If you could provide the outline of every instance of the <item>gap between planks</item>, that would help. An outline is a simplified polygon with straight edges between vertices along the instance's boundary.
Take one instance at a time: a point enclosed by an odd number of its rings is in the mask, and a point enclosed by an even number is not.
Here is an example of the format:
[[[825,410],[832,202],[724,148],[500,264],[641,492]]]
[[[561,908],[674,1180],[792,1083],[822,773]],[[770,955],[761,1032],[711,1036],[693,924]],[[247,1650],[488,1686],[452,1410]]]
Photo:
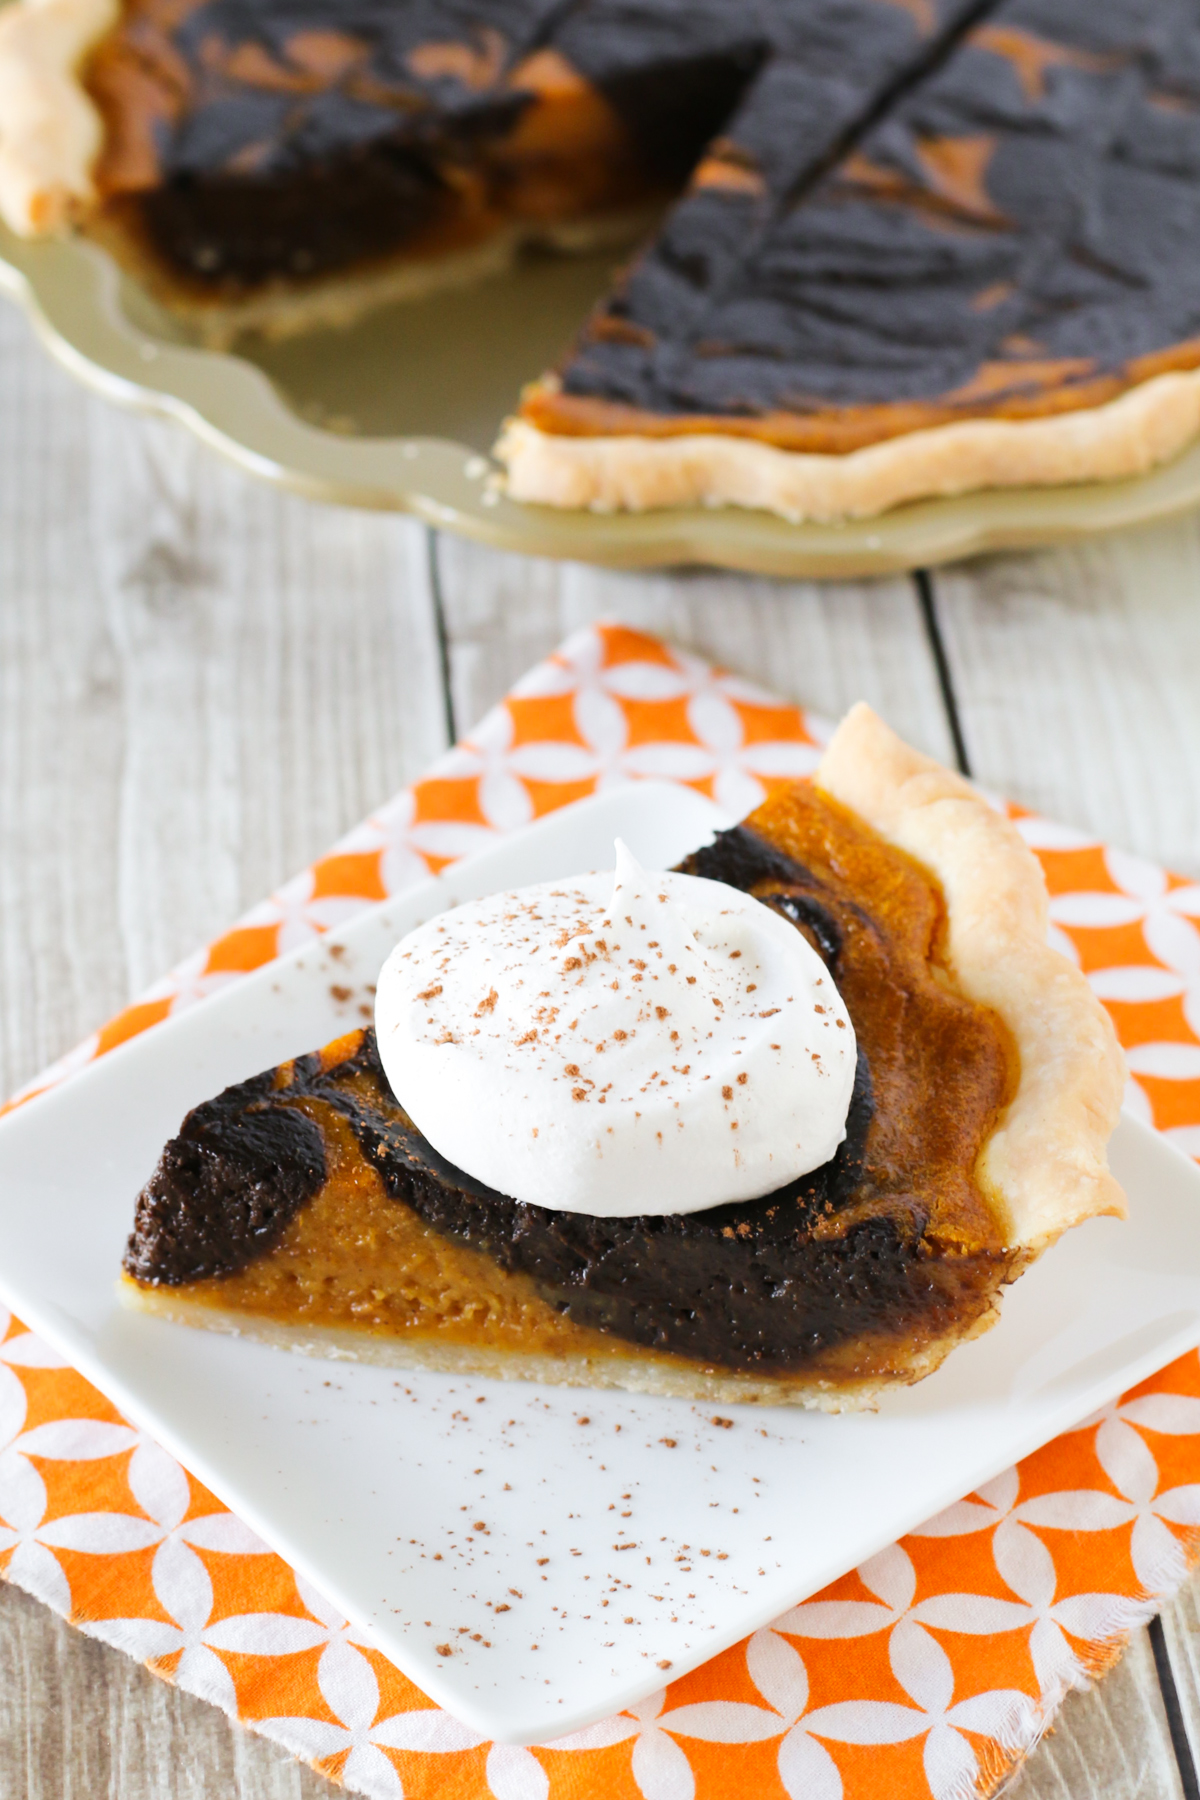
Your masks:
[[[865,698],[909,740],[943,760],[953,760],[954,749],[913,586],[907,578],[833,586],[687,569],[632,574],[575,564],[557,564],[497,552],[438,534],[435,551],[453,710],[460,728],[469,730],[524,672],[576,629],[610,616],[666,638],[833,720],[859,698]]]
[[[1007,555],[936,571],[931,587],[971,766],[983,786],[1187,876],[1200,876],[1200,513],[1135,531],[1094,539],[1067,549]]]

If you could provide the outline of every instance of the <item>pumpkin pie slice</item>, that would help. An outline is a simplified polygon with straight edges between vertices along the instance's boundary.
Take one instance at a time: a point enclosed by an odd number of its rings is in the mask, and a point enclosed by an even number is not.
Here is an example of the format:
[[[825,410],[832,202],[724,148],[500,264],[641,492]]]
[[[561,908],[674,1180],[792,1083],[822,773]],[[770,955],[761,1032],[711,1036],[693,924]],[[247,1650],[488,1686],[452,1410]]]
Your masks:
[[[1039,868],[1013,827],[966,782],[906,746],[863,705],[842,722],[812,782],[783,787],[744,822],[689,858],[684,869],[752,895],[803,933],[832,973],[853,1022],[860,1057],[844,1142],[829,1163],[765,1196],[684,1215],[607,1218],[520,1203],[481,1184],[432,1149],[387,1086],[372,1031],[360,1031],[227,1090],[190,1113],[139,1197],[120,1284],[128,1304],[164,1317],[320,1355],[718,1400],[800,1404],[832,1410],[871,1404],[891,1387],[916,1381],[996,1319],[1001,1291],[1070,1226],[1125,1206],[1105,1159],[1122,1092],[1123,1062],[1110,1022],[1079,971],[1046,943],[1047,901]]]

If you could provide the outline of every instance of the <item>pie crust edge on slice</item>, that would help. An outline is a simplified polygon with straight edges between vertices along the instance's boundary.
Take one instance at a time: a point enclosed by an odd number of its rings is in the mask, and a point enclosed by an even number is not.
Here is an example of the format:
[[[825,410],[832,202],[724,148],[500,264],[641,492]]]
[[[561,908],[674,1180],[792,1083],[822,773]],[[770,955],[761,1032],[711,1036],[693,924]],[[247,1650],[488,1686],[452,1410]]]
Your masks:
[[[1120,1110],[1126,1068],[1112,1022],[1080,971],[1047,943],[1048,897],[1040,867],[1013,825],[963,778],[906,745],[862,702],[843,719],[815,775],[818,785],[933,873],[940,883],[946,903],[948,964],[961,994],[997,1012],[1015,1041],[1020,1065],[1018,1087],[1000,1123],[984,1147],[977,1173],[986,1196],[1007,1218],[1010,1242],[1037,1256],[1067,1229],[1094,1215],[1126,1216],[1124,1195],[1108,1168],[1106,1149]]]
[[[990,1208],[1002,1224],[1010,1280],[1065,1230],[1096,1213],[1124,1214],[1124,1196],[1106,1167],[1105,1145],[1117,1118],[1124,1064],[1110,1021],[1077,968],[1045,944],[1047,902],[1040,868],[1012,825],[963,780],[903,744],[867,707],[859,705],[843,720],[816,773],[819,788],[929,870],[941,884],[948,916],[945,956],[957,992],[998,1014],[1019,1052],[1019,1083],[973,1172]],[[219,1292],[202,1299],[123,1276],[120,1289],[126,1304],[176,1321],[239,1334],[309,1354],[590,1387],[609,1387],[709,1401],[799,1404],[831,1411],[874,1405],[883,1392],[931,1373],[955,1345],[987,1329],[997,1316],[994,1298],[978,1315],[891,1354],[887,1376],[805,1370],[768,1375],[702,1366],[691,1358],[654,1351],[571,1323],[550,1351],[463,1343],[269,1317],[221,1305]],[[531,1281],[493,1266],[482,1253],[448,1240],[422,1224],[413,1249],[440,1257],[439,1274],[509,1285],[519,1304]],[[534,1298],[550,1320],[550,1306]]]

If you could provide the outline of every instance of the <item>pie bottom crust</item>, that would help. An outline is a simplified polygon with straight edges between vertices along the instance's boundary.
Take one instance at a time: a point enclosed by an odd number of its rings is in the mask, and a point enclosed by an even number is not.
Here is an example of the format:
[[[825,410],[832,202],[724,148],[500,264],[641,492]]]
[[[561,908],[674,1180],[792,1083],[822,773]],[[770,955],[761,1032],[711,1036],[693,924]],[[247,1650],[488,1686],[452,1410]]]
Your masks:
[[[275,342],[318,330],[346,328],[384,306],[424,299],[439,292],[467,288],[509,272],[527,250],[539,250],[570,256],[632,245],[652,224],[660,209],[648,205],[619,208],[575,221],[547,222],[513,219],[474,243],[438,254],[416,254],[402,247],[391,255],[306,281],[281,277],[239,296],[208,295],[184,279],[175,279],[168,264],[148,250],[135,233],[102,210],[89,210],[80,219],[81,233],[98,244],[175,318],[183,321],[205,348],[222,352],[250,333]]]
[[[641,435],[581,436],[547,433],[521,417],[508,420],[493,453],[506,469],[505,490],[515,501],[604,513],[728,505],[772,512],[794,522],[828,523],[875,516],[912,501],[998,488],[1056,486],[1123,479],[1143,474],[1178,455],[1200,432],[1200,370],[1158,374],[1099,406],[1028,420],[972,419],[915,431],[839,455],[789,451],[740,436],[700,433],[659,438]]]
[[[970,1323],[920,1346],[893,1354],[889,1373],[847,1380],[812,1375],[769,1378],[689,1366],[686,1361],[638,1348],[597,1355],[580,1352],[549,1354],[435,1340],[415,1334],[391,1335],[366,1329],[293,1323],[193,1300],[170,1290],[148,1287],[122,1275],[118,1294],[125,1307],[184,1325],[206,1329],[314,1357],[392,1367],[598,1389],[608,1389],[722,1404],[792,1405],[830,1413],[875,1409],[884,1394],[922,1379],[939,1366],[954,1347],[989,1330],[999,1316],[995,1307]]]

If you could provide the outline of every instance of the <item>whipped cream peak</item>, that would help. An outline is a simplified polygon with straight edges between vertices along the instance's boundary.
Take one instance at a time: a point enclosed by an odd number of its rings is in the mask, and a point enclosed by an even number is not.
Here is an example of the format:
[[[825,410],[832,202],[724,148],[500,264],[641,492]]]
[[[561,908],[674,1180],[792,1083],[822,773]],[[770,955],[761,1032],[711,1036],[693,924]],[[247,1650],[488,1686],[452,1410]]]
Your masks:
[[[396,1098],[435,1149],[463,1171],[509,1197],[544,1207],[603,1216],[684,1213],[764,1195],[830,1159],[843,1139],[857,1060],[853,1030],[831,974],[801,933],[774,910],[720,881],[646,871],[618,839],[615,870],[491,896],[441,915],[402,939],[381,971],[375,1010],[380,1057]]]

